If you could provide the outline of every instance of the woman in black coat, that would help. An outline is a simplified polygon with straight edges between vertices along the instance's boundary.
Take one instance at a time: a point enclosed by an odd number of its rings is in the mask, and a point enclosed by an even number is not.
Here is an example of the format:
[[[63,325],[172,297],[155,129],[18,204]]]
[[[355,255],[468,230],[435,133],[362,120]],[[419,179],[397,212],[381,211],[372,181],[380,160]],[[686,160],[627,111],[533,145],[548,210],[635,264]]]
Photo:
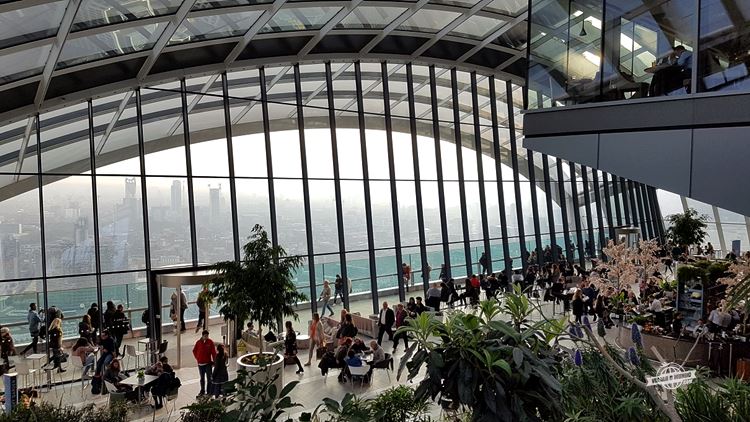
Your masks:
[[[573,297],[572,304],[572,311],[575,318],[575,323],[580,323],[582,316],[584,313],[584,302],[582,297],[582,293],[581,289],[577,289]]]

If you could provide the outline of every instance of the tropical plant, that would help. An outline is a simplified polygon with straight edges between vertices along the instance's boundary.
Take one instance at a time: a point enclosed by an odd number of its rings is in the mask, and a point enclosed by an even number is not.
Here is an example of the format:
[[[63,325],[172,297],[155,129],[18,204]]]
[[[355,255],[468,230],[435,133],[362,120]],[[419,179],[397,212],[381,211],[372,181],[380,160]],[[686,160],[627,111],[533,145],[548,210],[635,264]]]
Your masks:
[[[107,406],[101,407],[97,407],[93,404],[88,404],[79,408],[73,406],[60,404],[56,405],[51,403],[41,401],[39,402],[32,402],[27,405],[18,404],[10,414],[0,413],[0,422],[28,422],[32,421],[37,422],[124,422],[128,420],[127,414],[128,410],[124,403],[117,403]]]
[[[372,409],[369,401],[351,393],[347,393],[339,404],[338,401],[328,398],[323,399],[323,402],[311,413],[304,413],[300,419],[301,422],[372,422]]]
[[[679,282],[684,284],[693,281],[704,281],[707,277],[705,269],[697,266],[689,265],[683,265],[678,267],[676,271],[676,278]]]
[[[677,410],[684,422],[747,422],[750,418],[750,385],[738,379],[727,379],[715,386],[709,385],[704,379],[699,377],[686,387],[677,390],[675,394]]]
[[[413,389],[404,385],[400,385],[389,389],[381,393],[371,401],[370,408],[372,412],[373,420],[384,422],[400,422],[404,421],[423,422],[430,420],[429,413],[429,405],[426,399],[417,400]]]
[[[182,408],[181,422],[221,422],[221,421],[226,409],[224,402],[212,399],[210,396],[200,396],[196,401],[196,402]]]
[[[250,319],[258,323],[258,328],[262,351],[263,326],[277,331],[281,329],[278,325],[284,317],[297,317],[294,307],[299,301],[306,300],[306,296],[297,290],[294,283],[294,273],[302,264],[301,258],[294,256],[288,256],[283,247],[272,245],[265,230],[259,225],[255,225],[248,242],[243,247],[244,256],[241,261],[228,261],[216,263],[213,267],[217,274],[211,285],[211,294],[221,305],[219,312],[226,319],[234,320],[238,327],[243,327],[246,320]]]
[[[255,422],[292,421],[288,414],[289,410],[302,406],[298,403],[293,402],[289,395],[300,381],[289,382],[278,392],[275,382],[279,374],[266,377],[258,377],[250,376],[247,371],[240,369],[237,378],[233,384],[235,390],[228,398],[225,413],[221,420],[225,422],[236,421]],[[259,371],[267,371],[270,367],[264,366]]]
[[[689,209],[682,213],[666,216],[670,226],[666,233],[669,240],[676,245],[687,246],[701,244],[707,235],[706,230],[707,226],[706,222],[707,218],[705,215],[699,215],[697,211],[693,209]]]
[[[398,374],[399,379],[404,369],[408,369],[408,380],[416,380],[423,366],[428,370],[414,393],[417,400],[425,397],[446,402],[454,409],[462,410],[470,414],[473,421],[513,420],[518,421],[545,420],[561,420],[563,415],[560,402],[561,386],[557,379],[560,367],[556,349],[551,346],[552,342],[565,329],[564,319],[530,322],[529,317],[533,307],[517,286],[513,292],[507,294],[502,309],[496,301],[481,302],[477,315],[460,311],[449,316],[445,322],[437,320],[430,314],[423,313],[398,331],[408,333],[413,341],[402,359]]]

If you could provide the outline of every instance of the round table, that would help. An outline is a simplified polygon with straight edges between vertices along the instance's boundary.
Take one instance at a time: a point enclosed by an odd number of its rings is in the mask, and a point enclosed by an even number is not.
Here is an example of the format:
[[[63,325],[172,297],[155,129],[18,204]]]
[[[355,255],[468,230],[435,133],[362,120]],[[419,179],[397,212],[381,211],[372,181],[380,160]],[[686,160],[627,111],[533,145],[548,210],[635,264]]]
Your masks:
[[[309,342],[310,338],[309,335],[303,334],[301,334],[296,336],[296,344],[298,349],[308,349],[309,347]]]

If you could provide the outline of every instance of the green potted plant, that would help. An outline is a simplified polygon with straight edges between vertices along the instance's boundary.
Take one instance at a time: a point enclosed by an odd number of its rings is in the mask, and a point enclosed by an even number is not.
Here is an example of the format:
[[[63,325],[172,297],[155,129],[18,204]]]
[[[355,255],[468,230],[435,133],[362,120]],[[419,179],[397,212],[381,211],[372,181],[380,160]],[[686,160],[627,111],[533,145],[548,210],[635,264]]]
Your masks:
[[[279,331],[282,327],[277,325],[286,317],[298,318],[294,306],[300,301],[306,300],[306,296],[297,291],[293,278],[302,261],[298,256],[288,256],[283,247],[272,245],[265,230],[259,225],[254,225],[248,242],[243,247],[244,256],[241,261],[228,261],[216,263],[213,267],[218,275],[211,284],[211,294],[221,305],[219,312],[225,319],[232,320],[241,328],[248,319],[257,323],[261,350],[257,353],[249,353],[238,358],[238,364],[252,374],[264,374],[269,377],[279,373],[277,384],[282,385],[283,356],[273,353],[264,353],[263,338],[264,327]],[[257,368],[270,366],[269,371],[258,371]]]
[[[667,232],[667,238],[676,245],[687,247],[701,244],[707,235],[706,230],[707,226],[706,222],[707,218],[705,215],[700,215],[693,209],[689,209],[683,213],[670,215],[666,218],[670,226]]]

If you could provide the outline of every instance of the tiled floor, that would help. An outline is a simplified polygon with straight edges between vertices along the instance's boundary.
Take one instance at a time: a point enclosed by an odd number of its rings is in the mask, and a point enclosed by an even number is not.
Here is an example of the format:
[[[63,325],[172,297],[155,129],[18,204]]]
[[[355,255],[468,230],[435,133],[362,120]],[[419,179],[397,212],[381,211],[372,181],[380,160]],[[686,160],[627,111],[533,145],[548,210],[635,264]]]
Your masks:
[[[396,380],[396,374],[392,373],[390,379],[385,371],[376,371],[371,384],[363,386],[339,383],[336,378],[339,371],[333,369],[327,377],[323,377],[315,365],[305,368],[304,374],[295,375],[296,367],[288,366],[284,368],[284,381],[299,380],[300,383],[291,394],[293,400],[301,404],[299,412],[310,411],[320,404],[323,398],[329,397],[338,400],[342,399],[346,393],[353,392],[366,397],[375,395],[391,386],[401,383],[408,383],[404,376],[401,380]],[[198,335],[189,330],[182,337],[183,366],[176,371],[182,382],[177,401],[154,413],[150,407],[133,407],[132,420],[178,421],[180,408],[193,402],[199,390],[198,372],[193,360],[191,350]],[[42,399],[55,403],[63,402],[72,404],[93,402],[106,404],[107,396],[92,396],[88,387],[82,391],[79,381],[54,388],[51,392],[42,394]],[[352,311],[368,315],[373,304],[367,300],[352,304]],[[552,315],[552,305],[542,303],[542,310],[547,317]],[[396,370],[403,352],[403,347],[394,355]],[[236,375],[236,364],[233,360],[230,364],[230,379]],[[392,342],[384,339],[383,346],[388,353],[392,350]],[[171,348],[167,355],[173,363],[176,359],[175,350]],[[306,322],[298,321],[294,327],[301,331]],[[393,304],[397,301],[396,297],[383,298]],[[303,349],[300,354],[303,364],[307,357]],[[172,342],[174,334],[168,334],[165,338]],[[337,312],[342,308],[340,304],[333,309]],[[534,319],[540,318],[540,314],[535,314]],[[218,331],[218,327],[213,327],[212,331]],[[130,339],[131,344],[137,340]],[[439,412],[438,408],[433,411]]]

